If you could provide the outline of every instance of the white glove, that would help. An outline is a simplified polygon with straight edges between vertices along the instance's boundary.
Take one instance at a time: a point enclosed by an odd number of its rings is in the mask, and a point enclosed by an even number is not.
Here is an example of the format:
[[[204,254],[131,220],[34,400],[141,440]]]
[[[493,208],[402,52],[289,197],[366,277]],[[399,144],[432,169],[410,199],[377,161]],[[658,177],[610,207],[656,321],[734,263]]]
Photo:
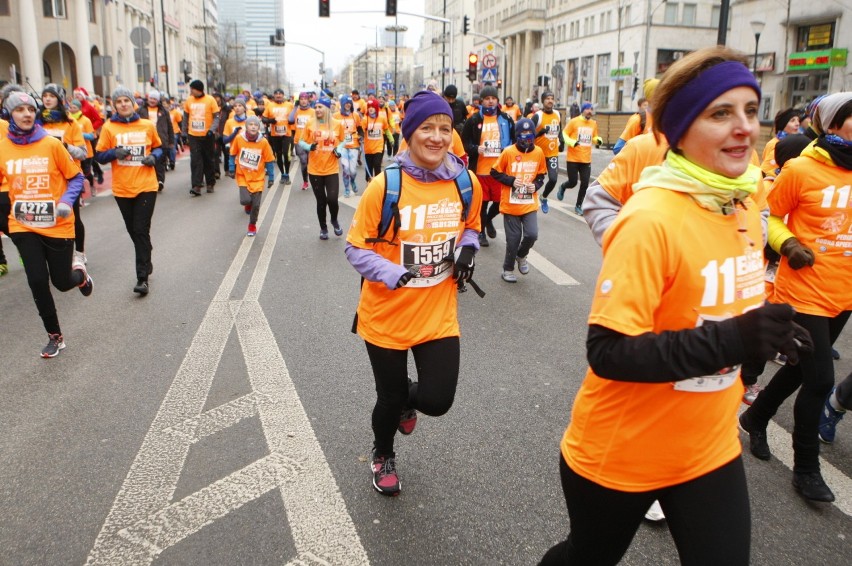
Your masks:
[[[61,218],[65,218],[69,217],[72,213],[72,207],[66,203],[60,202],[56,208],[56,216]]]

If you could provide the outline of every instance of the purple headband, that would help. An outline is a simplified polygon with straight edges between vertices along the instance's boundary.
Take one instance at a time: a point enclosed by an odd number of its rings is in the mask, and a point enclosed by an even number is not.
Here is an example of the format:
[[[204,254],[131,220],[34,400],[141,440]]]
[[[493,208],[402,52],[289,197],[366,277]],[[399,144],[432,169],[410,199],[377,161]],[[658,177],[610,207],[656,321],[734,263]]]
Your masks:
[[[401,129],[404,138],[407,142],[415,130],[429,117],[438,114],[443,114],[448,116],[452,121],[453,117],[451,108],[445,99],[435,92],[426,90],[416,93],[405,105],[405,116],[402,122]]]
[[[761,91],[759,86],[752,74],[744,64],[734,61],[726,61],[704,71],[678,91],[670,100],[665,108],[665,113],[659,117],[661,129],[665,135],[670,147],[677,148],[680,140],[697,117],[712,101],[722,94],[734,88],[743,86],[752,88],[760,99]]]

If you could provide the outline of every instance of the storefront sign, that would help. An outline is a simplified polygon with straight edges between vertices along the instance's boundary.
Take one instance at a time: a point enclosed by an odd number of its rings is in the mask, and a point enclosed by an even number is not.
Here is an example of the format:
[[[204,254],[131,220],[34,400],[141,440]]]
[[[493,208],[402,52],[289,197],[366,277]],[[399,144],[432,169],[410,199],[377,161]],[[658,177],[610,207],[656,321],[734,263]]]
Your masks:
[[[791,54],[788,59],[788,71],[796,71],[818,69],[826,69],[832,67],[842,67],[846,66],[847,60],[848,49],[842,48],[835,48],[826,50],[810,51]]]
[[[629,77],[635,73],[631,67],[625,67],[623,68],[618,68],[610,70],[610,78],[614,80],[620,79],[625,77]]]

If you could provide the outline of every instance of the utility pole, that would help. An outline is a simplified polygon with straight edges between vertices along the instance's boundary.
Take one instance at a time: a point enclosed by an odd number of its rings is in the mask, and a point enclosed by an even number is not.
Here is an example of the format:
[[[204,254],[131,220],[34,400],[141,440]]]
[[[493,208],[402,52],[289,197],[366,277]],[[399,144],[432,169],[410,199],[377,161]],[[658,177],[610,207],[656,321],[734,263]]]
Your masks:
[[[165,68],[165,77],[166,91],[170,90],[169,75],[168,53],[167,46],[167,33],[165,23],[164,0],[160,0],[161,14],[161,18],[163,33],[163,45]]]

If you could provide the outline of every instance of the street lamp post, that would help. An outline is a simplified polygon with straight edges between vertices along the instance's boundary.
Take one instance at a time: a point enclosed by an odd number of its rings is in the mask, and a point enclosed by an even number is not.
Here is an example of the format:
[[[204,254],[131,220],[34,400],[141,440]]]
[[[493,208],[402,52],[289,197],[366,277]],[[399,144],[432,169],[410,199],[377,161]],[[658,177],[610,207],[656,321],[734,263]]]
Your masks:
[[[755,37],[755,50],[753,66],[753,73],[756,78],[757,76],[757,71],[758,49],[760,36],[765,26],[765,22],[756,20],[752,20],[750,24]]]
[[[657,6],[652,8],[652,0],[647,0],[646,28],[645,29],[644,54],[643,63],[643,72],[645,75],[645,79],[654,78],[656,73],[649,74],[648,65],[649,49],[650,35],[653,15],[659,7],[666,3],[667,0],[662,0]]]
[[[398,93],[399,87],[397,79],[398,46],[398,32],[405,32],[409,29],[405,26],[401,26],[397,25],[395,17],[395,24],[392,26],[385,26],[385,31],[394,31],[394,70],[393,75],[394,97],[398,99]]]

